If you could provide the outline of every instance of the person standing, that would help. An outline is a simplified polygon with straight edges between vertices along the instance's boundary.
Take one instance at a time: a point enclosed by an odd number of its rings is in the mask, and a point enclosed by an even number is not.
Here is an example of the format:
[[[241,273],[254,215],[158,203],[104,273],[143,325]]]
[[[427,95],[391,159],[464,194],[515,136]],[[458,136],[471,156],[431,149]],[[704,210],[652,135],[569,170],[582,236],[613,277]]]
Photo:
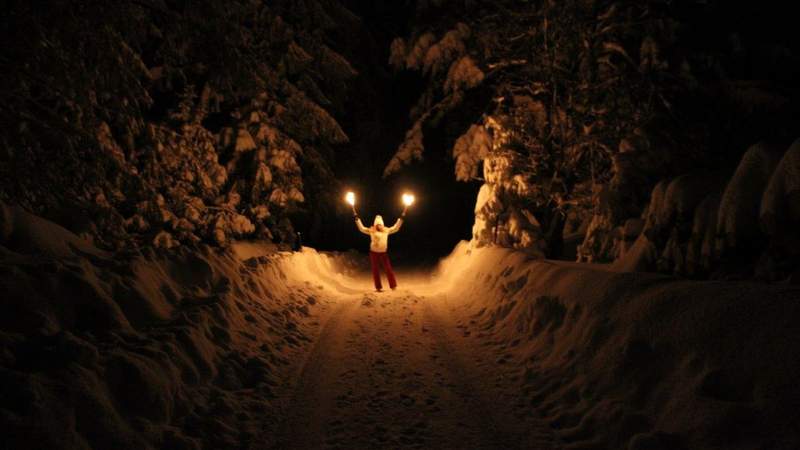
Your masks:
[[[372,226],[368,228],[364,226],[359,216],[355,213],[355,220],[359,231],[370,236],[370,261],[373,278],[376,291],[381,292],[382,288],[380,269],[381,266],[385,272],[388,279],[389,285],[392,290],[396,289],[397,284],[388,255],[388,236],[400,230],[405,215],[405,211],[392,227],[385,227],[383,219],[381,215],[376,215]]]

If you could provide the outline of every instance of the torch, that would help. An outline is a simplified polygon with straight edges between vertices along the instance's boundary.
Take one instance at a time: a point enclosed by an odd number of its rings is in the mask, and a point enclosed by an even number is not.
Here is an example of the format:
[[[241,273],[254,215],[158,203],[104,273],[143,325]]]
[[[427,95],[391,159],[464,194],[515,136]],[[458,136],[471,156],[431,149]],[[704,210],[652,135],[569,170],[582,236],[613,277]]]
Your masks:
[[[410,206],[414,203],[415,199],[414,195],[409,193],[404,193],[402,196],[402,201],[404,205],[403,213],[402,213],[401,217],[405,217],[408,207]]]
[[[355,209],[355,196],[354,192],[350,191],[349,190],[346,194],[345,199],[346,202],[351,205],[352,210],[355,217],[358,217],[357,213]]]

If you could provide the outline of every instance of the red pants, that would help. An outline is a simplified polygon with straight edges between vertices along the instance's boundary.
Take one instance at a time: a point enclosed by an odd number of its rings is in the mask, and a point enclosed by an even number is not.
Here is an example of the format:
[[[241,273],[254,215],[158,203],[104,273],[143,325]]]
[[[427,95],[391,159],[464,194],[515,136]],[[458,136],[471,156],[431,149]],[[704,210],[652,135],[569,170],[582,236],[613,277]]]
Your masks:
[[[387,276],[390,288],[394,289],[397,285],[390,261],[386,252],[380,253],[370,251],[370,259],[372,272],[375,288],[379,290],[382,289],[381,278],[379,264],[382,266]]]

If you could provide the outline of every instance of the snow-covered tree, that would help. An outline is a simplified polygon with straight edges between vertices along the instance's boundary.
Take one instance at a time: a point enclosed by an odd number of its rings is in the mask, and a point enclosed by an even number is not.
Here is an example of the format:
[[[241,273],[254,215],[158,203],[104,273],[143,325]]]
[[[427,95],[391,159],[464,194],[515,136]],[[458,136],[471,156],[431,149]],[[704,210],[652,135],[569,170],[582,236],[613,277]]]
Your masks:
[[[595,252],[591,260],[609,260],[615,257],[613,242],[628,219],[638,219],[648,202],[648,195],[659,179],[681,175],[699,167],[719,167],[730,163],[719,149],[732,147],[728,139],[753,132],[736,124],[755,114],[770,114],[788,103],[784,92],[765,82],[728,81],[727,76],[748,76],[742,55],[722,48],[713,56],[702,45],[678,32],[687,18],[673,6],[657,2],[600,1],[524,2],[501,0],[494,2],[417,2],[417,15],[412,32],[391,42],[389,64],[397,70],[416,71],[428,81],[410,114],[413,124],[384,173],[388,176],[425,155],[423,131],[446,128],[453,150],[456,177],[460,180],[474,179],[474,167],[492,154],[470,149],[476,126],[490,118],[500,124],[509,138],[505,149],[517,153],[524,162],[515,173],[532,179],[527,203],[544,229],[554,232],[571,210],[591,204],[592,192],[605,192],[602,208],[588,208],[601,217],[594,218],[583,250]]]
[[[357,72],[335,47],[338,39],[328,39],[340,29],[358,26],[358,20],[338,2],[281,0],[225,3],[201,1],[189,8],[176,4],[125,2],[113,5],[99,1],[61,2],[44,11],[17,2],[8,17],[27,17],[29,29],[21,30],[22,21],[3,19],[4,39],[17,42],[4,48],[2,61],[15,61],[3,71],[2,108],[4,124],[19,123],[2,129],[2,140],[11,156],[0,168],[6,176],[13,167],[14,175],[2,177],[0,196],[52,217],[60,216],[59,208],[78,209],[89,223],[67,224],[96,237],[99,243],[115,246],[130,241],[167,247],[200,240],[225,244],[231,237],[260,233],[268,237],[291,211],[317,199],[304,193],[304,167],[328,178],[314,181],[332,186],[330,149],[349,140],[337,119],[345,110],[349,84]]]

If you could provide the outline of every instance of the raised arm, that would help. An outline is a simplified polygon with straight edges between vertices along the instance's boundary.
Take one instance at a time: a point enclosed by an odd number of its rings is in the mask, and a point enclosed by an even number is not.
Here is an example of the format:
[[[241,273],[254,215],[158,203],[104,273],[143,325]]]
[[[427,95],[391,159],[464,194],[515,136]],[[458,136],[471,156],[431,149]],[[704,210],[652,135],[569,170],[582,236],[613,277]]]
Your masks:
[[[369,235],[370,233],[369,228],[365,227],[361,221],[360,217],[356,217],[356,219],[355,219],[358,230],[363,233]]]
[[[392,234],[395,233],[400,230],[401,226],[402,226],[403,220],[402,218],[398,218],[394,225],[391,227],[387,228],[387,230],[388,234]]]

